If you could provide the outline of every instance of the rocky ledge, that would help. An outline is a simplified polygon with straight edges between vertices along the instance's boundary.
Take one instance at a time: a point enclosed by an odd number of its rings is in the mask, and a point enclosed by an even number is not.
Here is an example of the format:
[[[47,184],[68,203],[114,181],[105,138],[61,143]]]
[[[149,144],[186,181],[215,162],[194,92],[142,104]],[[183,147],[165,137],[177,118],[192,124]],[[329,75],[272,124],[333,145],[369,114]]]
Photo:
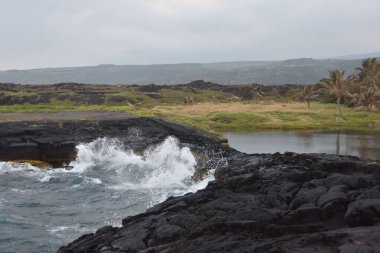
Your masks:
[[[231,150],[227,152],[228,165],[218,168],[215,173],[216,180],[209,183],[205,189],[179,197],[171,198],[139,215],[124,218],[122,227],[103,226],[94,233],[84,235],[70,244],[59,249],[59,253],[100,252],[104,253],[119,252],[138,252],[142,253],[165,252],[206,252],[271,252],[275,253],[286,252],[380,252],[380,163],[364,161],[355,157],[320,154],[299,154],[291,153],[267,155],[247,155]]]
[[[215,172],[215,181],[210,182],[205,189],[179,197],[171,198],[139,215],[124,218],[122,227],[103,226],[94,233],[84,235],[73,242],[59,249],[59,253],[104,252],[137,252],[144,253],[163,252],[168,253],[173,252],[270,252],[274,253],[287,252],[380,252],[380,163],[362,160],[355,157],[320,154],[263,154],[247,155],[225,147],[221,141],[199,130],[171,123],[160,119],[129,117],[119,119],[16,122],[0,123],[0,160],[10,160],[21,159],[45,161],[54,166],[61,166],[75,158],[76,153],[75,146],[81,142],[88,142],[99,137],[118,137],[129,147],[135,150],[142,150],[150,145],[161,142],[169,135],[175,136],[200,156],[200,160],[207,160],[208,150],[213,154],[222,152],[228,164],[218,168]]]
[[[221,148],[222,141],[198,129],[176,124],[165,120],[153,118],[135,117],[129,115],[123,114],[98,113],[96,119],[76,120],[70,119],[60,120],[54,119],[54,114],[44,116],[52,116],[53,120],[43,120],[8,122],[0,122],[0,161],[40,161],[49,164],[53,167],[61,167],[66,165],[75,159],[77,151],[76,147],[79,143],[90,142],[99,137],[108,137],[112,138],[116,137],[125,144],[125,146],[136,151],[141,151],[152,145],[160,143],[169,135],[176,137],[185,145],[191,148],[199,154],[204,154],[208,150],[216,150]]]

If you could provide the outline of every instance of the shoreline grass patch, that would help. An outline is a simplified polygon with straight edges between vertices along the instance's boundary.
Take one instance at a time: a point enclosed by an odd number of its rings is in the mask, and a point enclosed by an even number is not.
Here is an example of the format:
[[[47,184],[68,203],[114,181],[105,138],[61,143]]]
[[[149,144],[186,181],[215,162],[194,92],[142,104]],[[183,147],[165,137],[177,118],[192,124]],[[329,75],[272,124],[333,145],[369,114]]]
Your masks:
[[[316,103],[311,104],[311,110],[307,109],[304,103],[288,102],[290,103],[276,102],[267,102],[263,103],[259,101],[251,102],[228,102],[224,103],[218,102],[194,103],[185,105],[181,104],[165,105],[154,106],[141,104],[117,105],[87,105],[79,104],[69,101],[62,101],[54,99],[46,104],[21,104],[0,106],[0,113],[27,112],[46,112],[105,111],[124,112],[132,115],[150,117],[158,117],[165,118],[180,123],[204,129],[205,131],[219,132],[223,131],[234,130],[277,129],[360,129],[364,130],[369,129],[380,131],[380,112],[368,112],[347,108],[341,108],[346,119],[342,119],[337,113],[335,105]]]

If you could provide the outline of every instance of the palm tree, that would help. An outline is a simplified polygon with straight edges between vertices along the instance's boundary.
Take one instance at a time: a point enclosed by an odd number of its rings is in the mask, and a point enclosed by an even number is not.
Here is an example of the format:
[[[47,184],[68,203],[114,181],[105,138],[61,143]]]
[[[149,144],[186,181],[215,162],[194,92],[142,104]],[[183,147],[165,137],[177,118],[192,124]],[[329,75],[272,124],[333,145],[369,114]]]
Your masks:
[[[380,62],[377,61],[377,58],[367,58],[362,61],[361,67],[356,68],[357,71],[359,71],[358,76],[360,81],[363,81],[368,78],[374,77],[380,70]]]
[[[310,108],[310,104],[311,100],[315,99],[318,95],[314,90],[314,86],[312,85],[305,85],[302,90],[300,94],[302,100],[306,102],[308,107],[309,110]]]
[[[371,78],[371,84],[379,89],[380,89],[380,66],[377,72],[374,76],[375,77]]]
[[[374,85],[378,88],[380,89],[380,71],[379,73],[374,79]]]
[[[320,80],[320,84],[322,84],[328,92],[336,97],[337,110],[338,110],[340,116],[344,119],[344,117],[342,113],[340,104],[341,104],[342,99],[347,93],[350,86],[353,82],[355,76],[351,75],[345,79],[344,77],[345,71],[341,71],[341,70],[336,69],[334,70],[329,70],[329,78],[325,78]]]
[[[364,87],[357,93],[348,95],[351,97],[353,103],[357,106],[363,106],[370,113],[373,107],[374,106],[380,104],[380,91],[378,87],[372,86],[373,87],[365,88]]]

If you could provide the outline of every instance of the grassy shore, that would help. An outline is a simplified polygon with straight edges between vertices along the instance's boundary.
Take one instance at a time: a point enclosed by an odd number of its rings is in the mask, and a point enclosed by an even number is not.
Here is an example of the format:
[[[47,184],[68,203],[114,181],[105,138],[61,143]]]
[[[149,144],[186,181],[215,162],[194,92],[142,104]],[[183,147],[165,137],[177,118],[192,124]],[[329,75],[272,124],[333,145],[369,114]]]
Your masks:
[[[277,129],[357,129],[364,130],[369,129],[376,130],[380,130],[380,112],[371,113],[345,108],[343,110],[346,119],[342,119],[338,114],[335,105],[331,104],[312,103],[311,109],[307,109],[305,103],[280,103],[276,102],[254,103],[247,103],[235,102],[233,103],[217,104],[205,103],[188,106],[177,106],[173,107],[161,106],[153,108],[155,111],[173,120],[186,123],[190,125],[197,126],[207,129],[219,131],[234,130]]]
[[[160,117],[193,126],[201,128],[208,131],[217,132],[229,131],[233,130],[238,131],[253,131],[256,129],[345,129],[368,130],[380,130],[380,112],[366,112],[362,110],[343,107],[343,113],[346,119],[339,117],[335,104],[311,103],[311,109],[307,109],[306,104],[297,102],[273,102],[269,101],[247,102],[240,102],[208,102],[196,103],[185,105],[160,105],[149,107],[130,105],[123,105],[119,106],[111,105],[78,105],[68,102],[57,102],[46,104],[40,104],[36,105],[28,104],[5,106],[0,107],[0,113],[21,112],[47,112],[70,111],[116,111],[125,112],[135,115],[153,117]]]

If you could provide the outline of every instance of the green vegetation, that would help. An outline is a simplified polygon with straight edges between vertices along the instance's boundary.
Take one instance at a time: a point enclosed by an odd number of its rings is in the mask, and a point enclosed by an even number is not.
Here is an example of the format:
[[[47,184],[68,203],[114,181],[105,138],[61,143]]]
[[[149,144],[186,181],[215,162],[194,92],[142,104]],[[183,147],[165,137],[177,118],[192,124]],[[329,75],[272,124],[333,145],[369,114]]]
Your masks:
[[[117,111],[135,115],[151,117],[161,117],[214,132],[231,130],[276,129],[371,129],[380,130],[380,64],[377,60],[370,59],[364,61],[358,70],[358,74],[344,78],[344,71],[334,70],[329,72],[330,78],[322,79],[319,83],[312,85],[267,85],[222,85],[201,81],[195,81],[188,84],[171,86],[165,85],[95,85],[68,83],[52,85],[26,85],[0,84],[0,113],[27,112],[95,111]]]
[[[342,114],[340,105],[343,98],[347,97],[351,98],[351,104],[365,108],[366,110],[370,112],[374,106],[380,105],[380,62],[378,62],[376,58],[362,60],[362,67],[357,68],[358,74],[353,74],[344,79],[345,72],[337,69],[329,71],[329,78],[321,79],[320,84],[322,84],[329,94],[334,96],[336,99],[337,107],[341,117],[344,118],[343,114]]]
[[[364,108],[370,113],[375,106],[379,107],[380,103],[380,62],[378,62],[376,58],[370,58],[362,61],[362,67],[356,69],[359,71],[359,72],[356,78],[357,82],[352,89],[352,92],[349,92],[348,95],[352,100],[351,101],[354,105],[361,106]]]
[[[341,103],[342,99],[344,96],[349,90],[350,84],[353,82],[354,78],[353,76],[349,76],[348,78],[344,78],[344,76],[345,72],[337,69],[335,70],[330,70],[329,73],[330,78],[325,78],[320,81],[321,85],[322,84],[329,94],[334,95],[336,98],[336,102],[339,114],[343,119],[344,117],[341,108]]]
[[[21,97],[26,97],[35,96],[38,94],[33,92],[29,92],[15,91],[17,92],[11,91],[2,91],[3,94],[8,96]]]
[[[163,116],[172,120],[203,128],[209,131],[246,130],[263,129],[337,129],[341,128],[348,129],[359,129],[363,130],[371,128],[380,130],[380,113],[369,113],[353,110],[349,108],[343,108],[342,110],[346,117],[344,121],[337,113],[334,105],[328,104],[312,103],[312,111],[306,109],[302,103],[276,103],[263,105],[254,103],[245,103],[237,102],[226,105],[219,109],[217,105],[213,105],[208,103],[182,107],[177,106],[167,110],[169,108],[154,108],[154,112],[161,112],[157,115]],[[212,107],[216,108],[212,112],[204,109]],[[266,109],[261,108],[266,107]]]
[[[302,100],[306,102],[308,107],[308,109],[310,109],[310,105],[311,101],[315,99],[318,95],[314,89],[315,88],[311,85],[305,85],[303,88],[303,89],[300,94]]]

